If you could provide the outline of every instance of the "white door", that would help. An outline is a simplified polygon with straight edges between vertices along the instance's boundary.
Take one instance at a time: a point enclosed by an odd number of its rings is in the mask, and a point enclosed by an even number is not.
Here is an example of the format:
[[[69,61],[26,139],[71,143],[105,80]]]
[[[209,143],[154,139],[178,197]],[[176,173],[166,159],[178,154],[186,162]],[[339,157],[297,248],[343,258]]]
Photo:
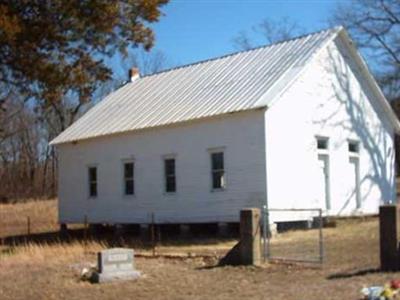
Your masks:
[[[359,157],[355,156],[349,158],[350,170],[349,178],[350,188],[349,204],[350,208],[355,209],[353,208],[358,209],[361,207],[360,186],[359,164]]]
[[[329,156],[326,154],[319,154],[318,157],[318,187],[317,185],[318,193],[318,197],[319,207],[323,209],[329,210],[331,208],[330,201],[330,196],[329,173]]]

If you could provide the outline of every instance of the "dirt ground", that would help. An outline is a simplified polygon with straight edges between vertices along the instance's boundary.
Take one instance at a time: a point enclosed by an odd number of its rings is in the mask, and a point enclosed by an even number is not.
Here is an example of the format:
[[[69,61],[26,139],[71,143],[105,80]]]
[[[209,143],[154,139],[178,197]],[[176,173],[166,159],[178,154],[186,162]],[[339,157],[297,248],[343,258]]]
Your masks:
[[[157,253],[183,256],[180,258],[150,257],[152,250],[133,245],[140,255],[136,259],[136,267],[144,274],[138,281],[106,284],[92,284],[80,280],[81,268],[96,261],[95,252],[106,246],[94,242],[85,247],[81,242],[59,243],[44,245],[33,244],[13,247],[7,245],[0,250],[0,299],[158,299],[309,299],[359,299],[359,291],[364,286],[381,285],[393,278],[400,278],[400,273],[384,273],[379,271],[378,224],[377,217],[368,219],[339,221],[337,227],[324,229],[325,262],[322,268],[310,267],[302,265],[266,264],[261,267],[216,267],[218,259],[234,245],[235,240],[208,238],[185,240],[178,238],[158,246]],[[314,246],[317,230],[287,232],[274,239],[272,245],[274,254],[285,256],[288,249],[310,249],[310,240]],[[205,252],[208,257],[201,257]]]

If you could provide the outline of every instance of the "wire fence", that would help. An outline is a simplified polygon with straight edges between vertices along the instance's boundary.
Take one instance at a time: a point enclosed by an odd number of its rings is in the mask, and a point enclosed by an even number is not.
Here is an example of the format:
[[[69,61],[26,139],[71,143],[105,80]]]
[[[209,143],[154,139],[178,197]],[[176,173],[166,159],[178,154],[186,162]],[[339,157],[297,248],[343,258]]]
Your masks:
[[[303,263],[313,263],[322,264],[324,260],[323,218],[323,211],[319,209],[269,209],[264,208],[262,221],[263,233],[263,247],[264,259],[270,261],[298,262]]]
[[[59,226],[57,222],[52,223],[46,222],[48,221],[43,221],[39,220],[34,217],[27,215],[29,216],[20,217],[13,221],[0,221],[0,237],[2,238],[15,236],[15,237],[19,236],[30,235],[53,232],[59,230]]]
[[[59,227],[57,220],[57,205],[56,201],[49,200],[47,201],[33,201],[25,203],[11,204],[0,204],[0,242],[4,242],[5,239],[18,239],[24,237],[47,233],[58,231]]]
[[[109,246],[123,246],[132,244],[152,250],[153,255],[156,255],[156,249],[161,241],[161,234],[160,225],[155,224],[155,217],[152,213],[151,222],[142,230],[140,225],[135,226],[114,224],[91,224],[91,220],[87,215],[83,216],[81,224],[68,224],[68,229],[65,225],[61,226],[57,219],[57,210],[56,203],[42,201],[37,203],[33,202],[15,205],[11,204],[4,204],[0,205],[0,247],[12,247],[32,243],[44,244],[75,241],[81,242],[84,247],[85,252],[90,241],[95,241],[103,243]]]
[[[324,259],[323,220],[322,209],[264,209],[261,223],[263,235],[262,244],[264,248],[264,258],[269,261],[292,261],[322,264]],[[101,228],[98,235],[90,224],[90,220],[86,216],[78,226],[68,226],[68,233],[64,236],[57,218],[57,203],[53,201],[44,201],[39,203],[33,202],[17,205],[0,205],[0,245],[11,245],[33,241],[58,241],[67,238],[79,239],[86,245],[90,239],[101,239],[111,243],[124,241],[133,236],[130,232],[119,240],[117,226],[112,227],[104,232]],[[157,246],[168,234],[161,230],[166,228],[154,222],[156,216],[152,215],[152,220],[148,227],[147,233],[148,246],[153,249],[154,254]],[[196,231],[191,231],[191,235],[197,236]]]

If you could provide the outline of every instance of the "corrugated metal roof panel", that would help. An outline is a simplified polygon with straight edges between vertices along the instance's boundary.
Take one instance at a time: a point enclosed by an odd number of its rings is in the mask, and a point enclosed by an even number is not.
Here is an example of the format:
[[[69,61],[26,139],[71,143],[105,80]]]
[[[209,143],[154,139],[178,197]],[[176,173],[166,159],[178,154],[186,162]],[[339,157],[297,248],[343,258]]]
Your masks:
[[[282,83],[288,82],[296,76],[315,53],[326,43],[335,37],[342,28],[335,28],[267,46],[229,55],[169,70],[143,77],[127,84],[109,95],[53,140],[51,144],[57,144],[140,129],[165,125],[233,112],[252,109],[263,106],[267,106],[278,86],[282,88]]]

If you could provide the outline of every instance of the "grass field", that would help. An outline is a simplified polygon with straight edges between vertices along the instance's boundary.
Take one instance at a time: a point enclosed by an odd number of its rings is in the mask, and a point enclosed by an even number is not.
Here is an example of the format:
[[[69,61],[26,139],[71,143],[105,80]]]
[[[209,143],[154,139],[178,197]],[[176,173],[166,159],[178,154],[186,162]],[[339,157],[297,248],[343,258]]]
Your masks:
[[[53,231],[58,230],[57,217],[57,201],[53,200],[43,201],[36,201],[32,200],[23,203],[13,204],[0,204],[0,237],[15,235],[22,235],[27,233],[28,219],[29,217],[31,224],[31,231],[32,233]]]
[[[157,253],[172,255],[151,257],[151,250],[145,247],[139,242],[132,242],[131,246],[140,254],[136,259],[137,268],[145,274],[139,281],[96,285],[80,281],[79,274],[83,267],[96,262],[96,252],[106,246],[100,242],[89,242],[85,248],[80,240],[66,243],[38,244],[34,243],[16,246],[2,246],[0,254],[0,299],[199,299],[330,299],[358,299],[360,289],[364,286],[382,284],[391,279],[400,277],[400,273],[384,273],[379,271],[378,224],[376,217],[362,220],[340,220],[337,227],[324,229],[326,262],[322,268],[280,264],[266,264],[261,267],[216,267],[218,257],[227,252],[234,244],[236,240],[209,238],[169,241],[157,246]],[[48,201],[0,207],[3,224],[11,224],[9,217],[15,211],[36,215],[38,223],[45,224],[47,219],[51,230],[55,219],[56,201]],[[284,256],[288,250],[306,248],[315,241],[316,230],[286,232],[273,240],[274,251]],[[8,232],[12,231],[11,225],[8,225]]]

